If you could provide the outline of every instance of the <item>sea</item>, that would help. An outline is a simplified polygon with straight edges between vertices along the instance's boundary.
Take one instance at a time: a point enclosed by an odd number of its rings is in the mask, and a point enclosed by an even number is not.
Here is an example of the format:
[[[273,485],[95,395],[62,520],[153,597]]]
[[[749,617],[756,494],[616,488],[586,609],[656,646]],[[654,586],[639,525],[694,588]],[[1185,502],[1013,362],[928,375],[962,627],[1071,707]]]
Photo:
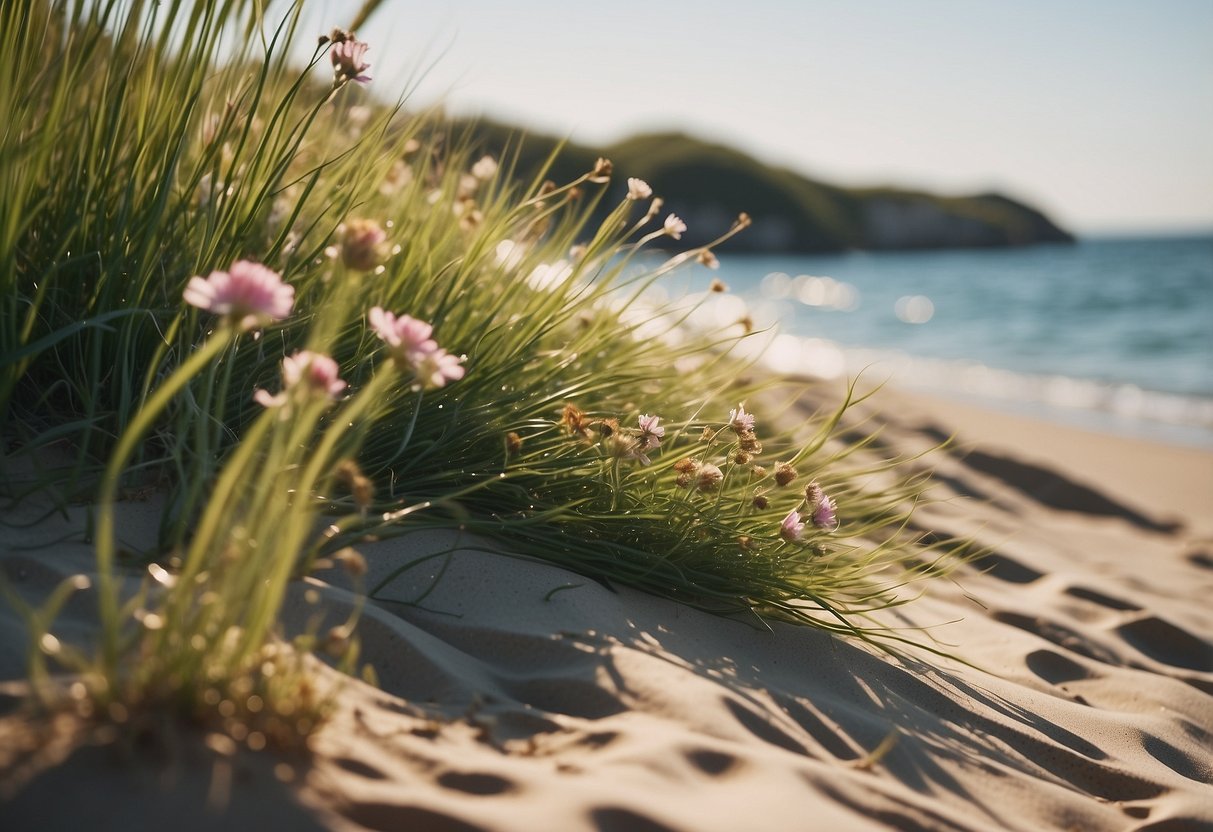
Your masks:
[[[695,316],[724,327],[744,318],[762,333],[762,360],[777,371],[829,378],[863,375],[863,379],[1093,430],[1213,449],[1213,234],[1184,236],[1090,237],[1073,244],[1048,244],[1022,248],[896,252],[854,252],[830,255],[721,255],[717,272],[701,266],[679,271],[659,285],[658,292],[701,304]],[[714,278],[730,287],[726,294],[707,291]]]

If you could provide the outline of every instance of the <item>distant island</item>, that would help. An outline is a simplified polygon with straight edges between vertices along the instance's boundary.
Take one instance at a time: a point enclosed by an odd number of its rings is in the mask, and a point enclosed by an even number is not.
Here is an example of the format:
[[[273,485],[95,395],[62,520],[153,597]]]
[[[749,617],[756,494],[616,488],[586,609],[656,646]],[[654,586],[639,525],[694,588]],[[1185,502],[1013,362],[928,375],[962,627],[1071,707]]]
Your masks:
[[[740,211],[751,214],[755,225],[728,243],[729,250],[769,253],[806,253],[854,250],[898,250],[1021,246],[1042,243],[1073,243],[1074,237],[1035,208],[995,192],[956,197],[891,187],[848,188],[817,181],[789,169],[770,166],[739,150],[676,132],[642,134],[598,149],[530,133],[497,122],[457,122],[456,134],[466,129],[472,142],[487,152],[513,160],[519,174],[538,171],[560,147],[547,176],[558,181],[571,179],[591,168],[599,155],[613,160],[616,173],[605,204],[622,197],[629,175],[645,179],[665,201],[666,209],[681,216],[690,227],[683,240],[690,246],[706,244],[726,229]]]

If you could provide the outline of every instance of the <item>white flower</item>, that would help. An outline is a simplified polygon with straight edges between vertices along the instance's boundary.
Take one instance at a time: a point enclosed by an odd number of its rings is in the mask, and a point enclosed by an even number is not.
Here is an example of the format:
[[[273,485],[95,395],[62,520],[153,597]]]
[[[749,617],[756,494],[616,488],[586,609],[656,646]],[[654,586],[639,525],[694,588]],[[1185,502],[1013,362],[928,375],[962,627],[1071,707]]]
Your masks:
[[[477,180],[486,181],[492,179],[498,171],[498,164],[494,158],[486,154],[472,166],[471,173]]]
[[[664,223],[664,233],[676,240],[680,240],[682,233],[687,232],[687,226],[676,214],[670,214],[666,219]]]
[[[641,200],[646,199],[652,196],[652,189],[647,182],[638,178],[631,177],[627,179],[628,191],[627,198],[631,200]]]

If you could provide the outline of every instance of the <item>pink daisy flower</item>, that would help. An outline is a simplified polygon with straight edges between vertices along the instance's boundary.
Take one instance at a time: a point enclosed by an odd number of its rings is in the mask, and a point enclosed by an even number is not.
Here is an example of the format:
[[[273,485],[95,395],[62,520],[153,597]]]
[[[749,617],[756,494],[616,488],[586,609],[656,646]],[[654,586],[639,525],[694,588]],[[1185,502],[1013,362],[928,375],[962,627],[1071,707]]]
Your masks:
[[[423,386],[429,388],[441,388],[449,381],[456,381],[464,377],[465,369],[461,364],[461,358],[447,353],[444,349],[438,348],[426,354],[421,358],[416,367],[416,376]]]
[[[340,83],[350,80],[365,83],[371,81],[371,77],[363,73],[372,65],[364,60],[364,56],[370,45],[366,43],[351,39],[333,44],[330,51],[330,56],[334,69],[335,82]]]
[[[659,424],[661,417],[654,415],[640,415],[638,419],[641,432],[639,438],[641,451],[654,449],[660,446],[661,441],[665,434],[665,428]]]
[[[381,339],[387,344],[393,359],[403,371],[411,372],[423,387],[436,388],[444,386],[447,382],[461,379],[465,373],[465,368],[461,366],[462,359],[440,348],[431,336],[433,331],[433,325],[406,315],[398,316],[375,306],[368,314],[369,323]]]
[[[240,259],[232,264],[228,271],[214,271],[205,279],[200,276],[192,277],[183,294],[184,299],[188,304],[223,317],[245,330],[273,321],[286,319],[292,311],[295,288],[283,282],[279,274],[263,265]]]
[[[730,410],[729,417],[730,427],[738,434],[743,434],[751,432],[755,429],[755,418],[754,414],[745,412],[744,404],[739,404],[737,409]]]
[[[407,315],[397,316],[378,307],[373,307],[368,314],[368,321],[379,337],[389,346],[394,356],[398,355],[406,357],[407,364],[416,362],[407,361],[407,355],[411,353],[426,354],[437,349],[437,344],[431,337],[433,329],[432,325]]]
[[[820,501],[813,510],[812,519],[815,526],[828,531],[832,531],[838,528],[839,524],[836,509],[836,505],[832,498],[823,494]]]
[[[779,534],[785,540],[789,542],[799,542],[802,540],[806,524],[802,522],[800,513],[793,509],[782,521]]]
[[[254,392],[254,401],[266,407],[273,407],[285,405],[292,390],[301,388],[312,394],[321,396],[333,401],[347,388],[347,383],[339,378],[339,368],[335,360],[326,355],[304,350],[284,358],[282,363],[283,391],[276,395],[272,395],[262,388]]]

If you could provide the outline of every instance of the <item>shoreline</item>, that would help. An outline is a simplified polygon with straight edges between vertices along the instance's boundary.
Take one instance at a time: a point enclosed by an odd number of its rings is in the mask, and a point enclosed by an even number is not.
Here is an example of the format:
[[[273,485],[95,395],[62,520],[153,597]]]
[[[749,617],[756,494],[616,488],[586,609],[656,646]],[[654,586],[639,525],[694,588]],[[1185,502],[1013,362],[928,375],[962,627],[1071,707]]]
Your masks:
[[[926,393],[888,385],[876,395],[874,405],[877,410],[896,401],[896,409],[905,416],[949,425],[960,445],[1008,453],[1062,471],[1110,491],[1129,502],[1141,504],[1157,512],[1175,514],[1213,534],[1213,449],[1163,442],[1154,439],[1103,432]]]
[[[972,409],[989,411],[1010,417],[1057,427],[1066,430],[1090,433],[1112,439],[1122,439],[1213,453],[1213,426],[1124,415],[1113,410],[1062,404],[1040,399],[1015,399],[1008,396],[995,396],[985,392],[971,392],[961,389],[948,389],[926,382],[902,382],[893,377],[889,382],[890,387],[917,397],[936,399],[945,404],[953,404]],[[1170,397],[1191,403],[1213,401],[1194,396],[1184,396],[1156,391],[1139,391],[1144,397]],[[1086,380],[1077,380],[1079,384],[1094,385],[1099,383]],[[1064,379],[1068,383],[1076,380]]]

